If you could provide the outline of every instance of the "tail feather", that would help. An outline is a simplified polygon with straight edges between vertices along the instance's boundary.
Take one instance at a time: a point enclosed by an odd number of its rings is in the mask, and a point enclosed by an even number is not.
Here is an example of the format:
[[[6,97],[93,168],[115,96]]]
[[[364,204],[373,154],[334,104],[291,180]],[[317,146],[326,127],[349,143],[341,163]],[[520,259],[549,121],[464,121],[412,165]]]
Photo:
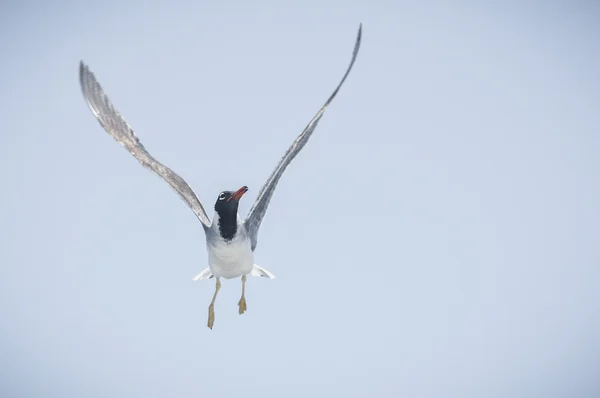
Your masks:
[[[275,279],[275,275],[273,274],[269,271],[255,264],[254,263],[252,271],[250,273],[251,276],[255,276],[266,277],[270,279]]]
[[[255,264],[254,264],[252,269],[249,275],[251,276],[266,277],[270,279],[276,279],[275,275],[269,271]],[[213,278],[214,276],[208,267],[193,278],[193,281],[206,280]]]
[[[207,268],[193,278],[194,281],[202,280],[206,280],[214,277],[214,276],[211,271],[210,268]]]

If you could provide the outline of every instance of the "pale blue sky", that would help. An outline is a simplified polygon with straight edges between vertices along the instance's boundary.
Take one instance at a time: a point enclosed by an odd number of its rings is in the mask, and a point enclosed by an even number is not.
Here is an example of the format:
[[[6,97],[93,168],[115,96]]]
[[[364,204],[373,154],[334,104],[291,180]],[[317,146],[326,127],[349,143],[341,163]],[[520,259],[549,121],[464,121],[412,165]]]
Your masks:
[[[600,396],[600,266],[600,154],[599,7],[591,2],[544,2],[496,6],[464,2],[436,6],[397,1],[175,2],[98,2],[75,6],[62,2],[15,2],[0,5],[0,146],[2,165],[0,280],[0,396],[5,397],[318,397],[577,397]],[[98,125],[84,103],[78,84],[78,62],[86,61],[150,152],[185,178],[210,210],[219,191],[250,186],[239,211],[245,216],[258,191],[285,150],[330,94],[346,68],[359,22],[364,23],[363,45],[354,69],[308,144],[284,175],[262,225],[256,262],[278,275],[275,281],[252,278],[247,287],[248,313],[237,315],[240,280],[224,281],[217,303],[215,329],[205,328],[214,282],[192,282],[192,277],[207,266],[203,230],[194,215],[164,182],[143,168]]]

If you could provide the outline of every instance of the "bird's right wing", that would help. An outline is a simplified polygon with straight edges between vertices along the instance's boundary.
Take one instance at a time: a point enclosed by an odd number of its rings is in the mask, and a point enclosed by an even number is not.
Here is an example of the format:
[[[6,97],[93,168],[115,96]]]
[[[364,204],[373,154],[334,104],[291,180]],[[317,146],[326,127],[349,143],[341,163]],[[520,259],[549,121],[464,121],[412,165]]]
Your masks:
[[[329,98],[288,149],[260,191],[257,198],[244,222],[246,228],[251,239],[251,246],[252,250],[256,249],[258,232],[263,218],[265,214],[272,196],[280,178],[287,167],[304,146],[312,134],[325,111],[342,86],[350,72],[354,64],[360,47],[362,34],[362,24],[360,24],[355,43],[350,63],[343,77]]]
[[[170,185],[188,205],[196,215],[206,229],[212,224],[201,203],[189,185],[180,176],[151,156],[139,140],[130,126],[114,107],[93,74],[84,63],[80,62],[79,74],[81,90],[89,108],[104,129],[118,142],[122,145],[145,167],[156,173]]]

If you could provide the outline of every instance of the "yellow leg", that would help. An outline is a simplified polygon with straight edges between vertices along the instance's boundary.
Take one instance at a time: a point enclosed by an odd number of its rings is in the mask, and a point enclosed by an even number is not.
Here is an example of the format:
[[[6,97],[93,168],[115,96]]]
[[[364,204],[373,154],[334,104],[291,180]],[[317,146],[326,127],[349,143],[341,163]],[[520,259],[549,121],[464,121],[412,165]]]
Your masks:
[[[210,305],[209,306],[208,326],[211,330],[213,328],[215,315],[214,312],[214,304],[218,293],[221,287],[220,278],[216,277],[216,286],[214,295]]]
[[[244,313],[247,309],[247,307],[245,297],[245,289],[246,279],[246,275],[242,275],[242,294],[241,298],[238,303],[239,309],[239,313],[240,315]]]

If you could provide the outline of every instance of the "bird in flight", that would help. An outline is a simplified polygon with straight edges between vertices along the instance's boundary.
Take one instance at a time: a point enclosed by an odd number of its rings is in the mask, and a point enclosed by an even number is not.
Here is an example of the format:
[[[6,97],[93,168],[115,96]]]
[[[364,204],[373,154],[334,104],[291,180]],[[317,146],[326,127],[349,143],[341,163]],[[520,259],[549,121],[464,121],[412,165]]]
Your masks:
[[[350,63],[342,79],[328,99],[288,149],[260,191],[257,198],[244,221],[239,218],[238,211],[239,201],[248,189],[245,185],[236,191],[224,191],[219,194],[214,205],[214,214],[212,223],[198,198],[191,188],[179,175],[156,159],[148,152],[135,134],[132,128],[115,108],[94,75],[83,61],[80,62],[79,75],[81,90],[89,108],[100,124],[114,139],[122,145],[145,167],[153,171],[170,185],[188,205],[200,221],[205,231],[209,266],[197,275],[194,280],[216,279],[215,291],[208,310],[208,327],[212,330],[214,323],[214,304],[221,285],[221,278],[229,279],[241,277],[242,285],[242,294],[238,304],[240,315],[246,311],[245,287],[247,275],[275,278],[272,273],[254,263],[254,252],[257,246],[258,231],[278,182],[286,168],[304,146],[312,134],[326,109],[337,94],[351,70],[357,56],[360,47],[362,32],[362,23],[358,31]]]

